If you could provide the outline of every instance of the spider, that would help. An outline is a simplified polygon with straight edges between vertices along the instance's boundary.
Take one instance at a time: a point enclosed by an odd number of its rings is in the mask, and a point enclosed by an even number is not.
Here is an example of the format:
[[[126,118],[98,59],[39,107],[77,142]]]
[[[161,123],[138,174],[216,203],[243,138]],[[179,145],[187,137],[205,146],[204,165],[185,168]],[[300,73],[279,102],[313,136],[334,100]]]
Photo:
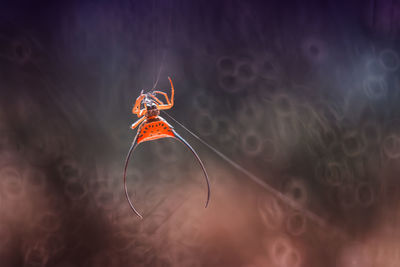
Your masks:
[[[174,87],[171,78],[168,77],[171,87],[171,98],[169,99],[167,93],[160,91],[152,91],[144,94],[142,90],[133,107],[132,113],[137,115],[139,118],[131,127],[132,130],[138,127],[137,133],[133,141],[126,158],[124,172],[124,184],[125,194],[129,204],[134,213],[142,219],[142,215],[136,210],[131,201],[127,189],[126,180],[127,168],[130,157],[133,152],[138,145],[143,142],[164,138],[175,138],[181,142],[193,153],[200,165],[204,174],[207,185],[207,198],[205,206],[207,208],[210,198],[210,186],[207,172],[200,158],[195,151],[186,140],[183,139],[166,120],[159,116],[161,110],[166,110],[172,108],[174,104]],[[159,94],[165,97],[167,104],[163,103],[156,95]]]

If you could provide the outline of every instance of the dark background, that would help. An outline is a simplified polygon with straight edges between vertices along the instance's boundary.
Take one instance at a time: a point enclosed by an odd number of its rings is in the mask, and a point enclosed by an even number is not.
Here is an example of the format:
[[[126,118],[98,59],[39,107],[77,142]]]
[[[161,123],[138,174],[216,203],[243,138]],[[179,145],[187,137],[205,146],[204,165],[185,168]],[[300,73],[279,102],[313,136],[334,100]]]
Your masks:
[[[400,265],[399,197],[400,123],[400,85],[399,76],[400,0],[320,1],[93,1],[79,1],[1,1],[0,6],[0,266],[112,267],[123,266],[166,266],[383,267]],[[130,111],[142,88],[148,92],[158,78],[157,89],[171,94],[167,76],[171,76],[175,86],[175,106],[168,113],[249,172],[243,172],[217,155],[166,116],[162,115],[198,152],[210,174],[212,195],[209,207],[204,209],[206,190],[201,170],[190,153],[177,140],[165,139],[144,143],[135,153],[128,170],[128,184],[132,200],[145,218],[141,221],[131,211],[124,197],[122,175],[125,157],[135,133],[128,128],[137,118]]]

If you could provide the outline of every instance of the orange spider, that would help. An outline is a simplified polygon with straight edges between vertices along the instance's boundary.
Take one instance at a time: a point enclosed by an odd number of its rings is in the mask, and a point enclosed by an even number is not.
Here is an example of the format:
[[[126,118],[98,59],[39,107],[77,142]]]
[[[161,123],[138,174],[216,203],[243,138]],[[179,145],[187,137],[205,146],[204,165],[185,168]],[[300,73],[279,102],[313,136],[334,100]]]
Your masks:
[[[138,145],[143,142],[169,137],[177,139],[183,143],[194,155],[202,168],[207,184],[207,198],[205,207],[207,207],[210,199],[210,188],[208,176],[205,168],[201,160],[193,148],[174,130],[172,126],[167,123],[163,118],[159,116],[160,110],[164,110],[172,108],[174,104],[174,87],[170,77],[168,77],[171,87],[171,99],[169,100],[168,96],[165,92],[159,91],[154,91],[144,94],[142,89],[141,95],[136,100],[135,104],[132,110],[132,113],[138,116],[139,120],[132,124],[131,129],[134,129],[139,126],[137,133],[132,143],[125,162],[124,175],[124,184],[125,194],[131,208],[138,217],[143,218],[134,207],[129,197],[126,184],[126,178],[127,168],[130,156]],[[156,97],[156,94],[160,94],[164,96],[168,104],[164,104],[164,103]]]

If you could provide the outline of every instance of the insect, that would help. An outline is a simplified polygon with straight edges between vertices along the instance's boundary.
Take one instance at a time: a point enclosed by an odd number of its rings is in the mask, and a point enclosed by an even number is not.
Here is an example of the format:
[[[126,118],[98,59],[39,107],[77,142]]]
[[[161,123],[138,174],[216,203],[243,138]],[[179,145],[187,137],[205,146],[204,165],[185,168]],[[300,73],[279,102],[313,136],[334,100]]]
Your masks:
[[[171,98],[169,99],[167,93],[160,91],[152,91],[144,94],[142,90],[133,107],[132,113],[137,115],[139,118],[131,127],[132,130],[138,127],[137,133],[133,141],[126,158],[124,172],[124,184],[125,194],[129,204],[134,213],[141,218],[143,218],[141,214],[136,210],[129,197],[126,182],[127,169],[129,160],[136,147],[143,142],[164,138],[173,138],[178,140],[184,144],[193,154],[199,163],[204,174],[207,185],[207,198],[205,206],[207,208],[210,198],[210,186],[207,172],[199,156],[186,140],[183,139],[166,120],[159,116],[161,110],[166,110],[172,108],[174,104],[174,87],[171,78],[168,77],[171,87]],[[162,102],[157,96],[157,94],[161,95],[165,97],[166,103]]]

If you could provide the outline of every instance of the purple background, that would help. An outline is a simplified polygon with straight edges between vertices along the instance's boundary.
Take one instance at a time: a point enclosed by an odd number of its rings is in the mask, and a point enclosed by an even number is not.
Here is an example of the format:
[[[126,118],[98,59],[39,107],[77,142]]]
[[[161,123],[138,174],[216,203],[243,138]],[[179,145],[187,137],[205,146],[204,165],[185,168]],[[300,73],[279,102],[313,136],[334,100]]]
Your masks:
[[[112,267],[121,266],[272,266],[281,267],[320,266],[331,267],[400,266],[399,224],[400,96],[399,66],[400,1],[369,0],[365,1],[172,1],[151,0],[145,1],[3,1],[0,5],[0,266]],[[175,86],[175,105],[169,113],[211,145],[245,168],[260,179],[258,184],[215,154],[167,117],[162,115],[198,151],[208,170],[212,186],[211,205],[204,210],[206,191],[201,171],[191,154],[177,141],[166,139],[145,143],[138,148],[129,166],[128,184],[132,199],[145,219],[139,221],[129,209],[122,187],[122,174],[125,157],[135,133],[128,128],[137,118],[130,111],[141,90],[150,90],[160,74],[156,88],[170,94],[167,76],[171,76]]]

